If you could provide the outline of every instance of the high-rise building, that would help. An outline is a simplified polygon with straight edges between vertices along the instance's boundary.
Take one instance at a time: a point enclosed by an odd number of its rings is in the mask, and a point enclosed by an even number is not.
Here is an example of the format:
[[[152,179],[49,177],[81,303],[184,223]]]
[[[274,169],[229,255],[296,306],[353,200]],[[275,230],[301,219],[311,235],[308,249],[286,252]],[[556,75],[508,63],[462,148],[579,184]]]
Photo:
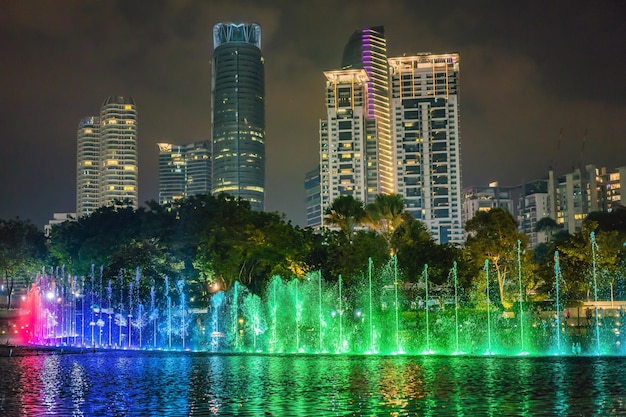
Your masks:
[[[467,187],[463,189],[463,217],[465,222],[471,219],[480,211],[488,211],[495,208],[501,208],[507,210],[513,217],[516,214],[513,194],[515,189],[520,187],[508,186],[501,186],[496,181],[486,186],[479,186]]]
[[[182,145],[175,145],[168,143],[158,143],[159,151],[159,204],[164,205],[194,195],[211,193],[211,168],[210,141],[201,141]]]
[[[212,165],[210,141],[200,141],[185,145],[186,177],[186,195],[189,196],[203,194],[210,194],[212,186]]]
[[[376,140],[376,124],[375,119],[367,117],[367,72],[363,69],[345,69],[347,70],[325,71],[327,119],[320,122],[320,192],[321,214],[339,196],[350,195],[366,204],[371,203],[378,192],[377,182],[378,170]]]
[[[105,100],[101,108],[100,117],[100,179],[99,183],[100,193],[100,206],[113,205],[129,206],[134,208],[138,208],[138,151],[137,146],[138,130],[136,105],[132,97],[111,96]]]
[[[214,194],[225,193],[248,201],[254,210],[264,210],[265,180],[265,119],[264,60],[261,53],[261,27],[253,23],[219,23],[213,28],[214,48],[212,74],[212,135],[213,177],[212,190]]]
[[[100,207],[108,205],[119,205],[138,208],[138,152],[137,147],[138,129],[136,105],[132,97],[111,96],[106,99],[100,108],[100,117],[92,116],[84,118],[79,122],[77,137],[77,217],[87,216]]]
[[[549,201],[551,217],[569,233],[573,234],[581,230],[583,221],[590,212],[598,211],[602,208],[604,196],[601,176],[595,165],[589,164],[582,169],[578,167],[572,171],[557,177],[553,171],[549,170],[548,187]]]
[[[377,174],[377,192],[384,194],[395,193],[394,160],[392,138],[390,126],[389,93],[389,72],[385,34],[383,25],[354,31],[344,49],[342,60],[342,69],[365,69],[367,76],[365,83],[367,91],[366,99],[366,117],[376,121]],[[371,192],[375,192],[372,188]]]
[[[613,211],[621,207],[626,206],[626,199],[621,199],[621,190],[626,190],[626,165],[607,172],[603,176],[603,181],[605,193],[605,199],[604,210],[609,211]]]
[[[84,117],[79,123],[77,134],[77,180],[76,185],[77,205],[76,212],[79,217],[88,215],[100,207],[99,190],[100,168],[100,118],[96,116]]]
[[[549,234],[544,231],[537,231],[537,223],[546,217],[550,217],[548,191],[548,180],[536,180],[522,184],[522,188],[518,206],[518,229],[529,237],[529,246],[534,247],[541,243],[546,243],[549,238]]]
[[[165,205],[185,198],[186,182],[186,172],[184,152],[181,146],[168,143],[157,143],[159,150],[159,205]]]
[[[424,222],[438,243],[464,242],[464,231],[462,217],[462,197],[459,119],[459,55],[455,53],[447,54],[424,53],[412,56],[389,58],[391,90],[391,116],[396,168],[396,193],[404,197],[407,210],[417,219]]]
[[[320,195],[320,172],[319,167],[306,173],[305,178],[306,207],[307,211],[306,216],[307,221],[306,223],[306,227],[310,227],[314,229],[319,229],[322,225],[322,217]]]

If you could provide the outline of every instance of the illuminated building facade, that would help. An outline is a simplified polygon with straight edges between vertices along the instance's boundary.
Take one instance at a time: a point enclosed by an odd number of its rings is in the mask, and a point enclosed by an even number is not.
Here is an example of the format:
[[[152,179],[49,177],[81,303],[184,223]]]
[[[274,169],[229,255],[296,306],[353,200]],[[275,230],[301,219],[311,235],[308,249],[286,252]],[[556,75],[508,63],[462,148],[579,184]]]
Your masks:
[[[76,184],[77,208],[76,207],[78,217],[86,216],[100,207],[99,190],[100,166],[100,121],[98,116],[90,116],[82,119],[79,123],[77,133],[77,180]]]
[[[415,218],[425,223],[437,243],[464,242],[464,232],[462,216],[461,165],[459,124],[459,55],[455,53],[449,54],[426,54],[389,58],[391,91],[391,119],[396,167],[396,193],[404,197],[406,208]]]
[[[136,105],[132,97],[111,96],[106,99],[101,107],[99,117],[94,116],[83,118],[79,123],[77,134],[77,217],[87,216],[100,207],[117,204],[134,208],[138,208],[138,152],[137,148],[138,124]]]
[[[265,109],[264,62],[261,52],[261,27],[253,23],[220,23],[214,26],[214,48],[212,74],[212,135],[213,177],[212,190],[214,194],[225,193],[248,201],[253,209],[261,211],[264,209],[265,184]]]
[[[579,167],[570,172],[558,176],[550,169],[548,180],[548,191],[551,217],[569,234],[573,234],[581,230],[583,221],[590,212],[599,211],[605,209],[604,204],[605,194],[603,190],[603,178],[602,174],[605,170],[598,170],[595,165],[589,164],[583,168]]]
[[[463,217],[466,222],[471,219],[480,211],[488,211],[495,208],[502,208],[509,212],[511,215],[515,216],[513,192],[518,187],[502,186],[495,182],[483,187],[477,186],[463,188]]]
[[[605,193],[605,210],[610,212],[622,207],[626,206],[626,199],[621,199],[621,190],[626,190],[626,166],[615,169],[609,172],[605,172],[603,176],[603,181]]]
[[[106,99],[101,107],[100,118],[100,179],[99,183],[100,195],[100,206],[119,204],[124,207],[138,208],[138,152],[137,148],[138,130],[136,105],[132,97],[111,96]]]
[[[339,196],[350,195],[366,204],[372,202],[378,193],[377,184],[377,173],[376,124],[375,119],[367,117],[367,72],[363,69],[347,69],[323,72],[326,77],[326,99],[327,119],[320,122],[320,194],[321,214]]]
[[[176,145],[168,143],[158,143],[159,151],[159,204],[164,205],[194,195],[211,193],[211,168],[210,141],[201,141],[182,145]]]
[[[365,69],[367,76],[365,83],[367,89],[366,104],[366,114],[368,118],[376,120],[376,143],[378,168],[376,178],[378,183],[369,185],[369,193],[389,194],[395,192],[395,184],[393,147],[390,126],[389,93],[389,70],[387,58],[387,49],[385,35],[383,26],[378,26],[355,31],[350,38],[344,49],[342,61],[342,69]]]

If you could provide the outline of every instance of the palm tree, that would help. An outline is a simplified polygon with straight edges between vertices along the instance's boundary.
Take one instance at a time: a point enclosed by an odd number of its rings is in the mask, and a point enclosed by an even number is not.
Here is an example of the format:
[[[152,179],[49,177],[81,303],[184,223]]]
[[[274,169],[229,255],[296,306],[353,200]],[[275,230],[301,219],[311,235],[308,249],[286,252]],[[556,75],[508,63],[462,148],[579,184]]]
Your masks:
[[[336,198],[331,205],[326,208],[324,212],[324,223],[325,225],[338,227],[346,238],[348,242],[351,242],[352,236],[356,227],[362,223],[366,215],[363,203],[359,200],[350,195],[344,195]]]
[[[406,216],[404,200],[402,196],[397,194],[380,194],[375,197],[375,201],[366,207],[367,220],[371,227],[381,233],[385,239],[392,254],[395,253],[395,248],[392,247],[392,239],[397,229],[405,220]]]

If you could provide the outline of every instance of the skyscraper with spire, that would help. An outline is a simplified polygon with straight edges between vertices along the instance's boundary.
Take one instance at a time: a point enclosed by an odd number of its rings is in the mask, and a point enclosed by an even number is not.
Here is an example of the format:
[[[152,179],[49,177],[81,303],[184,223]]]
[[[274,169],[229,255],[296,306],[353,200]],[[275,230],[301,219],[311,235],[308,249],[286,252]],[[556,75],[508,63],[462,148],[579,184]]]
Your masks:
[[[260,211],[264,209],[265,184],[265,107],[264,62],[261,52],[261,27],[253,23],[217,23],[213,30],[214,48],[212,72],[212,151],[213,161],[212,194],[224,193],[248,201],[253,209]]]

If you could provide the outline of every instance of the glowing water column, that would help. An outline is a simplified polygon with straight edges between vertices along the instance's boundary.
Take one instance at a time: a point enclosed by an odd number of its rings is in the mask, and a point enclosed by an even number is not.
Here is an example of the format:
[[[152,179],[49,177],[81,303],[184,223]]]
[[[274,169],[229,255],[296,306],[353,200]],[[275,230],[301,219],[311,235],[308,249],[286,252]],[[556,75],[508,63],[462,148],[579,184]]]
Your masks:
[[[425,263],[422,274],[425,282],[425,307],[426,329],[426,350],[422,353],[426,354],[430,354],[434,353],[431,348],[430,343],[429,319],[429,294],[428,269],[428,265]]]
[[[491,344],[491,328],[490,305],[490,299],[489,276],[489,262],[486,258],[484,265],[484,271],[486,279],[486,287],[487,309],[487,327],[488,347],[486,352],[487,356],[493,354]]]
[[[593,273],[594,293],[595,315],[596,344],[596,352],[598,355],[601,353],[600,348],[600,332],[599,327],[598,304],[597,277],[597,262],[596,255],[597,257],[598,246],[595,239],[595,233],[591,231],[590,238],[591,242],[592,258],[592,269]]]
[[[524,295],[522,283],[521,264],[521,242],[518,238],[517,245],[517,250],[518,272],[519,294],[519,304],[520,336],[520,353],[524,353],[524,332],[523,313],[523,309]]]
[[[561,339],[560,306],[560,283],[562,276],[560,268],[559,257],[559,252],[555,251],[554,257],[555,283],[555,291],[556,295],[555,298],[556,306],[555,304],[556,316],[556,330],[557,350],[556,354],[561,354]]]

